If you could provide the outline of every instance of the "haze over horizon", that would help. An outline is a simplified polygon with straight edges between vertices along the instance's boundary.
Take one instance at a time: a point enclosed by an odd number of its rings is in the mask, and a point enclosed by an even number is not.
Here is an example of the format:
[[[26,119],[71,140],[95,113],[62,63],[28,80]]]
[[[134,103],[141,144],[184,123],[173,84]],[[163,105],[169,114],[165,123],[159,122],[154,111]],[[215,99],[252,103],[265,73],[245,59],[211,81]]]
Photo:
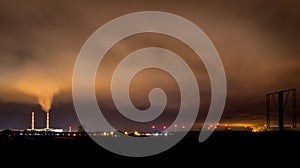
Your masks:
[[[1,73],[0,82],[0,129],[25,129],[30,127],[30,116],[33,110],[36,115],[36,127],[44,127],[47,110],[50,110],[50,126],[67,129],[70,124],[75,130],[79,124],[72,101],[72,75],[75,61],[82,46],[91,34],[102,25],[111,20],[129,13],[147,10],[170,12],[189,19],[203,30],[215,46],[223,62],[227,80],[227,98],[225,108],[220,123],[239,124],[263,125],[266,121],[265,102],[265,94],[272,92],[292,88],[298,89],[300,85],[299,47],[300,37],[300,2],[291,0],[286,1],[272,0],[241,2],[237,0],[232,0],[221,2],[216,0],[210,1],[198,1],[194,0],[182,1],[148,1],[144,0],[138,1],[91,1],[84,3],[78,0],[72,1],[67,0],[59,1],[37,1],[33,0],[13,2],[5,0],[0,0],[0,69]],[[205,118],[210,104],[210,85],[207,73],[203,64],[188,47],[177,39],[164,35],[152,33],[147,33],[131,36],[118,42],[106,55],[97,72],[96,85],[96,91],[100,106],[109,111],[115,108],[108,102],[110,98],[108,90],[112,70],[123,57],[137,49],[149,46],[155,46],[169,49],[177,53],[188,63],[195,73],[199,86],[201,99],[199,113],[195,128],[199,127]],[[178,87],[173,79],[169,74],[156,69],[142,71],[135,76],[130,87],[132,100],[138,108],[145,109],[149,106],[148,97],[149,89],[159,86],[164,89],[171,99],[167,106],[166,114],[158,120],[158,125],[170,122],[178,108]],[[114,114],[110,116],[116,124],[132,126],[130,123],[120,122],[120,117]],[[299,101],[297,101],[297,113],[299,108]]]

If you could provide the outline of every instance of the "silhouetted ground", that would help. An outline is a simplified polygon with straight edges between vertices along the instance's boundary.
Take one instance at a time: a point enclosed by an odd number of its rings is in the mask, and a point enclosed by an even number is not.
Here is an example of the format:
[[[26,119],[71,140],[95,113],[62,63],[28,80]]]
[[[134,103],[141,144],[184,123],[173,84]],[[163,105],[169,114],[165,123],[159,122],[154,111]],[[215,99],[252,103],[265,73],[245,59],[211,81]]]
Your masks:
[[[35,138],[0,138],[1,156],[2,160],[11,159],[22,160],[42,160],[49,164],[53,164],[57,161],[64,161],[60,164],[72,166],[82,163],[89,165],[132,165],[147,164],[160,167],[159,164],[178,165],[176,164],[198,165],[209,164],[213,167],[221,163],[224,166],[230,166],[247,167],[251,165],[259,167],[263,164],[274,165],[281,164],[288,165],[292,165],[300,159],[300,132],[294,132],[286,131],[280,132],[276,131],[255,133],[251,132],[235,131],[216,131],[205,142],[199,143],[198,140],[199,132],[189,132],[186,137],[172,148],[162,153],[153,156],[136,158],[117,155],[102,148],[88,137],[64,138],[43,137]]]

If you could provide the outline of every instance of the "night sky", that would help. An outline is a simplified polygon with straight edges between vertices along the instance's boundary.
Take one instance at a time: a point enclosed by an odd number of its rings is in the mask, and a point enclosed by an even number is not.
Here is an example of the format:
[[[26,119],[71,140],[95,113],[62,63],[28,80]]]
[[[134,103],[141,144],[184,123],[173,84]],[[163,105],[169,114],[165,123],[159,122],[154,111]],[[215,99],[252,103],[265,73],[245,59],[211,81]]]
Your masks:
[[[265,95],[270,92],[291,88],[300,88],[300,46],[300,2],[291,0],[284,1],[272,0],[240,1],[236,0],[220,1],[215,0],[211,1],[171,0],[161,1],[157,0],[119,1],[112,0],[106,1],[30,1],[12,1],[0,0],[0,119],[0,129],[23,129],[30,128],[32,110],[36,115],[36,127],[44,128],[46,116],[41,107],[51,104],[50,115],[50,126],[67,130],[70,124],[75,130],[79,124],[72,101],[72,75],[75,61],[82,46],[91,34],[102,25],[111,20],[129,13],[147,10],[161,11],[173,13],[189,19],[203,30],[215,46],[223,62],[227,80],[227,99],[223,115],[220,122],[235,125],[245,124],[254,125],[264,125],[266,121],[265,102]],[[114,111],[108,91],[110,75],[117,62],[124,56],[139,48],[150,46],[156,46],[169,49],[181,55],[194,71],[199,85],[201,98],[199,115],[194,128],[198,128],[204,120],[208,110],[210,99],[210,84],[206,70],[202,62],[194,56],[192,51],[181,42],[171,37],[159,34],[145,33],[126,38],[115,45],[106,55],[97,73],[96,82],[96,90],[99,106],[108,111]],[[133,80],[130,89],[133,103],[140,109],[145,109],[150,106],[147,97],[150,88],[159,86],[164,89],[171,99],[163,116],[158,119],[157,124],[166,123],[173,119],[178,108],[178,87],[171,76],[166,73],[156,69],[149,69],[137,74]],[[131,122],[127,122],[112,112],[107,115],[119,127],[133,126]],[[298,100],[296,109],[300,109]]]

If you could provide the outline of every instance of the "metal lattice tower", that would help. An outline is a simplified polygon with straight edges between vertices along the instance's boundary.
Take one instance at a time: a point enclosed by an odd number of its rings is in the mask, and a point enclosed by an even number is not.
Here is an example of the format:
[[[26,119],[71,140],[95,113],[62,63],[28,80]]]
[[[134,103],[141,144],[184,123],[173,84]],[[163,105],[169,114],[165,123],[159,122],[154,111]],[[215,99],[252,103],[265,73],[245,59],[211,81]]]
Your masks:
[[[284,106],[286,102],[284,102],[284,93],[287,93],[287,97],[288,96],[290,92],[292,95],[292,128],[296,128],[296,89],[295,88],[284,90],[283,90],[266,94],[266,101],[267,123],[267,127],[269,130],[270,126],[270,102],[271,96],[277,96],[278,104],[278,116],[279,130],[283,130],[284,124]]]

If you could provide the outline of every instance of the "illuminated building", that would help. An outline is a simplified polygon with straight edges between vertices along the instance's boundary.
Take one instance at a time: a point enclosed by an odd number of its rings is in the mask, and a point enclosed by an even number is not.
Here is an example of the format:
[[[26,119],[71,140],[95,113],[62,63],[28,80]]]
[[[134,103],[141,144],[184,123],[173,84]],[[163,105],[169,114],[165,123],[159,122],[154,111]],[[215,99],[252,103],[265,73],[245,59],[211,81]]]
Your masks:
[[[30,129],[26,129],[26,131],[30,131],[45,132],[63,132],[63,129],[59,128],[50,128],[49,125],[49,112],[45,114],[47,115],[46,118],[46,127],[44,128],[39,129],[35,128],[34,123],[35,125],[35,121],[34,112],[32,112],[31,115],[31,127]]]

